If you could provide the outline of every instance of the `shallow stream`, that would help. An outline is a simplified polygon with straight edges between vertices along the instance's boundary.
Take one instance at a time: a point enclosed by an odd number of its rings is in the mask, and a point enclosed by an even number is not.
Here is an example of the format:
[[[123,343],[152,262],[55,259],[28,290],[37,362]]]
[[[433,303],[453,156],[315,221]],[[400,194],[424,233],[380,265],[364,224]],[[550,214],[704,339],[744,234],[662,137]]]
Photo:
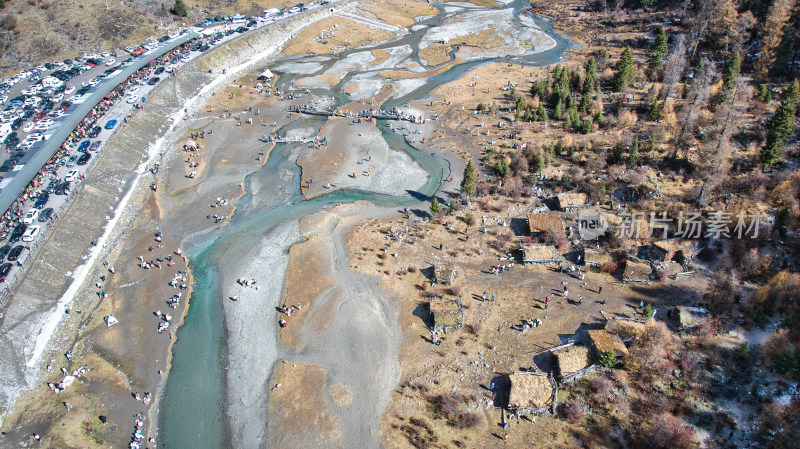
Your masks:
[[[386,123],[378,124],[391,150],[407,152],[427,173],[429,178],[423,188],[404,196],[390,196],[352,189],[334,191],[306,201],[300,193],[300,169],[296,164],[297,144],[279,144],[271,153],[265,165],[245,179],[245,195],[237,202],[237,212],[229,225],[196,238],[187,252],[196,284],[184,324],[177,332],[178,339],[173,348],[172,364],[165,390],[160,402],[158,447],[173,449],[215,449],[231,447],[226,390],[228,357],[225,316],[221,299],[220,266],[238,255],[246,253],[278,226],[338,204],[366,200],[380,205],[401,206],[413,205],[437,192],[443,178],[449,175],[447,161],[410,147],[400,134],[393,132]],[[324,73],[337,63],[355,54],[378,48],[387,49],[406,55],[400,64],[416,63],[418,46],[429,30],[444,23],[455,14],[473,11],[486,11],[486,8],[467,8],[460,4],[439,4],[440,14],[420,21],[413,31],[397,39],[370,47],[350,50],[333,57],[287,57],[270,64],[270,69],[279,75],[276,85],[291,88],[292,81],[300,77]],[[541,53],[534,50],[508,58],[493,56],[477,58],[455,66],[436,76],[425,78],[386,103],[384,109],[402,105],[411,100],[422,99],[435,87],[460,77],[478,64],[502,60],[529,65],[544,65],[558,62],[569,44],[566,39],[553,33],[548,22],[535,18],[535,22],[556,44]],[[349,71],[336,88],[318,86],[311,89],[314,95],[335,97],[339,105],[351,101],[342,90],[352,79],[371,80],[379,90],[382,82],[375,69],[366,65]],[[298,119],[277,132],[281,136],[287,129],[312,128],[318,131],[325,120],[307,117]],[[516,26],[524,27],[520,15],[528,17],[525,23],[534,22],[525,10],[527,3],[519,0],[497,9],[512,9]],[[308,59],[316,63],[309,74]],[[305,74],[292,73],[293,67]],[[268,369],[272,367],[255,367],[252,369]],[[276,328],[275,323],[263,323]],[[258,390],[265,385],[254,385]],[[406,46],[412,50],[397,49]]]

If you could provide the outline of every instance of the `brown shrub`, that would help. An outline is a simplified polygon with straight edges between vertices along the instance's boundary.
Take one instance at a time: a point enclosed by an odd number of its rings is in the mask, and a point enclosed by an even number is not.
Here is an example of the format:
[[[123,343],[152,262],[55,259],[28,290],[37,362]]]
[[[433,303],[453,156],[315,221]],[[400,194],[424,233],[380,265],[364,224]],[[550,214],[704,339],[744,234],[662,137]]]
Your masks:
[[[418,269],[414,266],[409,266],[407,270],[411,273],[415,273],[417,270]]]
[[[575,403],[571,402],[567,403],[563,403],[560,408],[562,416],[569,422],[574,425],[578,425],[583,423],[584,419],[584,411],[582,407]]]
[[[476,413],[463,413],[456,418],[452,421],[451,425],[459,429],[466,429],[478,426],[482,421],[481,416]]]
[[[681,419],[669,413],[662,413],[656,417],[653,421],[648,430],[642,437],[643,441],[648,442],[647,446],[659,449],[679,449],[688,448],[694,445],[694,430]]]
[[[460,286],[452,286],[448,288],[448,293],[451,295],[456,296],[460,296],[462,290]]]
[[[568,246],[569,242],[566,236],[563,232],[552,231],[548,231],[545,235],[544,239],[546,243],[553,244],[558,251],[562,251]]]
[[[783,353],[790,349],[792,346],[789,337],[789,331],[786,329],[779,329],[761,345],[761,352],[765,362],[770,364],[775,360]]]
[[[671,356],[674,346],[674,337],[672,333],[664,322],[656,322],[647,326],[644,333],[634,343],[631,347],[629,355],[625,360],[625,364],[631,371],[652,370],[660,365],[666,359]]]
[[[12,30],[17,27],[18,21],[15,15],[8,14],[0,15],[0,29],[7,30]]]
[[[598,376],[590,381],[590,386],[593,391],[598,395],[602,397],[607,397],[611,391],[613,387],[611,381],[607,378],[603,376]]]
[[[600,265],[599,270],[602,272],[610,274],[617,272],[618,268],[619,268],[617,262],[613,261],[607,261]]]
[[[482,328],[482,327],[481,323],[474,323],[472,324],[466,324],[465,326],[465,330],[469,333],[477,337],[479,333]]]
[[[448,421],[448,424],[459,429],[464,429],[473,427],[481,423],[480,415],[462,410],[462,407],[465,402],[477,400],[475,395],[468,396],[456,393],[448,393],[450,394],[440,395],[429,397],[429,400],[435,413],[439,414]]]
[[[497,250],[501,252],[505,252],[506,247],[513,238],[513,234],[511,231],[507,231],[498,235],[495,243]]]

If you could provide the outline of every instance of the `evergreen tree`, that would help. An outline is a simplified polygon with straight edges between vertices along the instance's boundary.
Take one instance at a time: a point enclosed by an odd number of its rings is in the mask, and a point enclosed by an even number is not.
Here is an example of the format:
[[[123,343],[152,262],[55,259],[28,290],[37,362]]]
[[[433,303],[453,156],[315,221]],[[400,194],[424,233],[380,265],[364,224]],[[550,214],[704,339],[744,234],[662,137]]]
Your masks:
[[[794,79],[792,83],[786,88],[782,94],[782,99],[785,99],[786,102],[796,108],[797,104],[800,100],[800,84],[798,84],[798,79]]]
[[[769,90],[765,84],[760,84],[759,86],[758,95],[758,99],[762,101],[762,102],[769,103],[767,100],[769,94]]]
[[[647,115],[648,115],[648,119],[652,121],[658,121],[661,117],[657,98],[654,98],[652,102],[649,107]]]
[[[544,161],[544,157],[541,151],[537,149],[533,154],[531,158],[529,166],[532,173],[539,173],[544,169],[545,165]]]
[[[723,87],[726,92],[732,92],[735,87],[736,79],[741,75],[741,58],[738,52],[734,52],[730,60],[726,63],[723,75]]]
[[[783,147],[784,141],[790,138],[794,133],[797,104],[800,99],[800,88],[796,79],[783,91],[781,104],[778,108],[775,113],[766,123],[767,133],[767,139],[765,144],[761,151],[761,163],[765,169],[776,163],[780,158]]]
[[[585,67],[585,76],[583,82],[582,90],[581,90],[583,94],[595,91],[596,75],[597,69],[597,65],[594,57],[590,57]]]
[[[581,101],[579,105],[579,110],[582,112],[588,112],[595,97],[596,89],[595,85],[596,79],[597,66],[594,57],[590,57],[585,67],[585,75],[581,91]]]
[[[794,128],[795,115],[796,111],[791,103],[784,101],[778,108],[773,116],[767,121],[766,126],[767,130],[776,133],[776,136],[784,140],[789,138],[793,134]]]
[[[554,108],[554,115],[556,119],[560,119],[563,115],[563,106],[561,100],[559,100],[556,104]]]
[[[437,198],[434,197],[434,198],[430,206],[430,211],[433,217],[437,216],[440,213],[442,208]]]
[[[662,28],[656,37],[650,49],[648,66],[651,74],[655,74],[661,71],[664,59],[667,55],[668,51],[668,40],[664,29]]]
[[[639,140],[638,136],[637,136],[634,141],[629,156],[629,162],[633,164],[634,162],[635,164],[638,159],[639,155]]]
[[[623,150],[622,145],[618,144],[612,148],[611,153],[608,158],[608,163],[612,165],[617,164],[622,161]]]
[[[768,132],[765,145],[762,147],[760,157],[762,166],[766,169],[778,162],[780,158],[783,146],[783,142],[781,138],[777,136],[777,134],[773,132]]]
[[[616,71],[612,80],[612,87],[615,92],[620,92],[626,89],[627,87],[635,82],[636,70],[632,58],[632,53],[629,47],[626,47],[615,67]]]
[[[510,168],[508,164],[504,158],[501,158],[493,167],[494,173],[503,178],[507,177],[510,172]]]
[[[186,17],[187,15],[187,8],[183,0],[175,0],[174,5],[171,11],[171,13],[180,17]]]
[[[537,119],[540,121],[548,121],[548,115],[544,105],[540,104],[537,113]]]
[[[471,160],[467,164],[464,170],[463,177],[461,185],[462,191],[468,195],[468,197],[474,195],[476,191],[477,186],[476,181],[476,170]]]
[[[592,131],[594,122],[592,117],[588,115],[580,124],[579,129],[582,134],[588,134]]]
[[[649,136],[649,151],[654,152],[657,148],[658,143],[658,139],[655,132]]]

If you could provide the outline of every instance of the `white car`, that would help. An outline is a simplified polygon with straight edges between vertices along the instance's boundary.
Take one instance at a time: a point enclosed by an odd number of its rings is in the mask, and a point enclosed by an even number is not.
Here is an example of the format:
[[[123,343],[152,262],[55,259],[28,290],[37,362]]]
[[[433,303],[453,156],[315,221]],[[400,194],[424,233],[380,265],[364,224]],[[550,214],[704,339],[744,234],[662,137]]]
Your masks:
[[[44,136],[45,135],[40,132],[36,132],[29,135],[26,139],[27,140],[31,140],[35,142],[37,141],[44,140]],[[50,121],[51,123],[52,125],[52,121]]]
[[[38,234],[40,230],[40,226],[32,226],[28,228],[22,236],[21,239],[24,242],[30,242],[34,240],[34,239]]]
[[[135,85],[131,87],[130,87],[128,91],[129,93],[133,93],[139,90],[139,86]]]
[[[62,67],[66,64],[65,63],[61,61],[54,61],[53,63],[55,66]]]
[[[28,133],[32,131],[35,125],[35,123],[33,122],[26,122],[22,129],[24,133],[25,132]]]
[[[53,96],[53,101],[55,102],[59,102],[63,100],[64,96],[62,93],[60,93]]]
[[[65,95],[69,95],[76,91],[76,87],[71,85],[67,87],[64,92]]]
[[[132,104],[136,102],[138,98],[136,95],[129,95],[127,98],[127,103]]]
[[[105,64],[107,66],[113,66],[116,62],[116,60],[112,58],[107,60],[106,59]]]
[[[108,52],[103,52],[99,55],[103,58],[107,58],[110,57],[110,53]]]
[[[76,180],[78,178],[79,172],[78,170],[72,170],[64,177],[64,181],[69,182]]]
[[[37,219],[40,211],[35,208],[31,208],[25,215],[23,219],[23,224],[30,225],[36,222]]]
[[[9,97],[6,95],[2,95],[4,96],[0,97],[0,104],[4,104],[8,101]]]

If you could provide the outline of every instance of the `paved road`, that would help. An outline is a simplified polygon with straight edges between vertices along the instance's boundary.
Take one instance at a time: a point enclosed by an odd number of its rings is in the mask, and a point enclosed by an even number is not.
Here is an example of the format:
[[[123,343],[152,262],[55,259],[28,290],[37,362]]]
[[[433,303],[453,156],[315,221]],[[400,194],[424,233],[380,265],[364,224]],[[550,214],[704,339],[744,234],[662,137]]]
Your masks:
[[[55,152],[84,118],[104,96],[126,80],[129,76],[155,59],[189,40],[200,37],[198,33],[190,32],[172,41],[166,42],[153,51],[125,64],[124,68],[115,75],[107,78],[104,82],[93,87],[82,99],[81,104],[75,104],[67,110],[68,114],[54,123],[55,131],[45,140],[36,144],[28,151],[15,169],[0,184],[0,210],[7,210]]]

